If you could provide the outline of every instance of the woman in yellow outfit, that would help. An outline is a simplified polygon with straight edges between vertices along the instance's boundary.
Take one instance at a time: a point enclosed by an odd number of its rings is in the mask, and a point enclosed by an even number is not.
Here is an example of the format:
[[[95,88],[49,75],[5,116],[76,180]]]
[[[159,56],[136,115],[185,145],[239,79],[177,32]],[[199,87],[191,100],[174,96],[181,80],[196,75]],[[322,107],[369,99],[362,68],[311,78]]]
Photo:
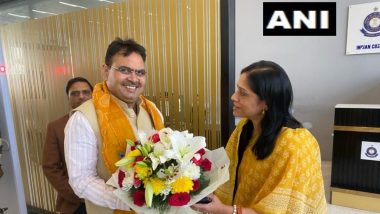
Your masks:
[[[227,153],[231,161],[230,168],[230,180],[218,189],[214,195],[210,196],[213,200],[208,204],[197,204],[191,207],[200,212],[217,214],[284,213],[327,213],[327,209],[321,167],[320,152],[318,143],[311,133],[296,120],[291,113],[291,108],[293,96],[291,83],[286,73],[278,64],[268,61],[260,61],[250,65],[242,70],[240,77],[237,83],[237,90],[232,96],[234,116],[243,118],[232,133],[226,147]]]

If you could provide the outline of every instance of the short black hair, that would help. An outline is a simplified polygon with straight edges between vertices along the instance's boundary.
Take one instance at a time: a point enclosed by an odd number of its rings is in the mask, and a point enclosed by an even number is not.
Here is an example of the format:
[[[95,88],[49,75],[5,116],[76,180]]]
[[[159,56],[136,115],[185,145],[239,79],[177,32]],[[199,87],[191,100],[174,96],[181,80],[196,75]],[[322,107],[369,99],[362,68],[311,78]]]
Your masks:
[[[93,89],[93,87],[90,82],[86,79],[82,77],[76,77],[71,79],[67,82],[66,89],[66,94],[68,95],[70,88],[74,83],[79,82],[85,82],[90,86],[91,92]]]
[[[115,40],[110,43],[107,49],[106,55],[105,58],[105,63],[107,66],[111,66],[112,62],[112,57],[117,54],[121,52],[122,55],[126,57],[133,53],[135,53],[139,54],[142,58],[145,63],[146,57],[146,49],[141,45],[136,42],[132,39],[124,39],[124,40],[118,37]]]

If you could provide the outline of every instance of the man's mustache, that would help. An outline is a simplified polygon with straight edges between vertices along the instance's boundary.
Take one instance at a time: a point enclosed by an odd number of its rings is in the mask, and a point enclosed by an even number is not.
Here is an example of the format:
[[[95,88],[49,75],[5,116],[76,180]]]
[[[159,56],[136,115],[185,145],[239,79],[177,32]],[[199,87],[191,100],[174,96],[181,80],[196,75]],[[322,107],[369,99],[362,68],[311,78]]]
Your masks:
[[[123,81],[122,86],[129,86],[136,87],[140,87],[140,84],[136,82],[128,81],[125,82],[124,83]]]

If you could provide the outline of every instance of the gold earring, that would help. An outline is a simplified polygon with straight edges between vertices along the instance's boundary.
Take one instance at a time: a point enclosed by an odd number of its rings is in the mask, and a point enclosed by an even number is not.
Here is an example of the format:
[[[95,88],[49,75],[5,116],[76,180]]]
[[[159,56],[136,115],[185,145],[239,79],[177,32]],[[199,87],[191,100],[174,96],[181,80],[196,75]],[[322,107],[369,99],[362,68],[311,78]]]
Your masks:
[[[261,113],[263,115],[265,115],[265,109],[263,109]]]

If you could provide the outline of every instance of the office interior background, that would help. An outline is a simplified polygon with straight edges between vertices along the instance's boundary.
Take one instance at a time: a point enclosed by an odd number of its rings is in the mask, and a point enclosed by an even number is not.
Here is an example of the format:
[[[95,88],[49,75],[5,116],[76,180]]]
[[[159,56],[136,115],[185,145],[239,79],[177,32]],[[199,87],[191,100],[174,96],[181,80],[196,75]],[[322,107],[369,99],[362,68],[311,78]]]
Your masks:
[[[18,17],[18,21],[6,20],[0,26],[0,64],[5,65],[6,71],[0,74],[0,123],[1,137],[9,142],[10,148],[3,151],[2,163],[5,174],[0,180],[0,207],[8,207],[10,213],[25,213],[29,210],[45,210],[50,212],[54,210],[55,192],[44,177],[41,168],[41,152],[48,122],[66,113],[69,109],[64,88],[67,80],[75,76],[82,76],[94,83],[104,80],[100,71],[107,45],[116,37],[131,37],[145,46],[148,52],[147,63],[148,81],[145,94],[156,103],[165,116],[166,125],[176,129],[188,129],[198,135],[206,136],[209,149],[224,145],[235,121],[231,114],[229,98],[234,90],[241,69],[255,61],[263,59],[275,61],[286,70],[292,82],[294,93],[294,114],[314,135],[319,143],[323,161],[331,161],[334,123],[334,106],[340,103],[365,104],[378,104],[380,99],[380,67],[379,54],[345,55],[349,5],[373,2],[369,0],[358,0],[336,1],[336,36],[263,36],[262,3],[275,1],[247,0],[230,1],[226,0],[165,0],[83,1],[66,1],[81,7],[65,6],[72,9],[66,11],[60,10],[58,6],[46,6],[57,1],[19,1],[21,6],[26,6],[27,14],[18,14],[29,18]],[[24,10],[20,9],[7,12],[14,14]],[[52,14],[42,14],[31,10],[44,11]],[[85,9],[84,2],[92,2]],[[5,13],[0,13],[1,20]]]

